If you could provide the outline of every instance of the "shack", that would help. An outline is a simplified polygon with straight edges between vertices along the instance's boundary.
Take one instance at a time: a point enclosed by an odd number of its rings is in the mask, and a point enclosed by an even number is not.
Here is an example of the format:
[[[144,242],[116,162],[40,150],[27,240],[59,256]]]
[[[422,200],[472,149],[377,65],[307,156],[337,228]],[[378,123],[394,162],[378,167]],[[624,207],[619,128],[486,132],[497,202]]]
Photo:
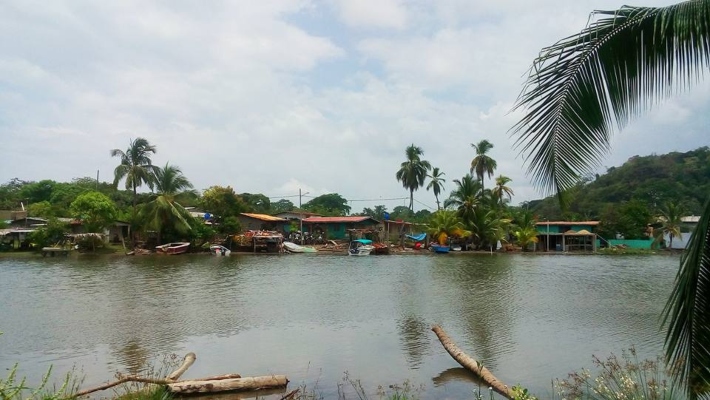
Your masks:
[[[596,251],[597,245],[597,237],[596,230],[600,221],[545,221],[536,223],[538,243],[537,244],[537,250],[542,251]]]
[[[283,232],[286,226],[290,223],[287,219],[266,214],[246,213],[241,213],[238,217],[242,231],[274,231]]]
[[[378,226],[380,222],[369,216],[339,216],[337,217],[311,217],[303,219],[304,230],[306,230],[314,235],[321,235],[325,238],[332,240],[341,240],[349,238],[348,229],[370,230]]]

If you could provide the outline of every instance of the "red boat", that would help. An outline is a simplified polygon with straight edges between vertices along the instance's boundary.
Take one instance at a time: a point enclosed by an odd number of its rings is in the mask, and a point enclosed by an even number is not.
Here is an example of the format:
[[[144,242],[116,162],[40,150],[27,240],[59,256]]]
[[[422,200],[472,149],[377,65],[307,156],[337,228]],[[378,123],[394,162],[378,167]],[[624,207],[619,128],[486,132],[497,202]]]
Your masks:
[[[175,242],[157,246],[156,247],[157,252],[171,255],[182,254],[187,252],[189,248],[191,242]]]

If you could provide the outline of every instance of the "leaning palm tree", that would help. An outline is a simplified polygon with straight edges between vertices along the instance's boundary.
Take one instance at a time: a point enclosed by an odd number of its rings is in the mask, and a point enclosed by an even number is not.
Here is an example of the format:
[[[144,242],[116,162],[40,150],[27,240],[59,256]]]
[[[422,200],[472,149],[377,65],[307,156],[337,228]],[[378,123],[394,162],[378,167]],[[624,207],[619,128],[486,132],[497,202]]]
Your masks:
[[[152,145],[145,139],[141,137],[131,140],[129,146],[125,152],[119,149],[114,149],[110,151],[111,157],[119,157],[121,161],[114,171],[114,180],[113,184],[116,188],[119,181],[125,178],[125,188],[133,191],[133,217],[135,220],[137,203],[137,188],[145,184],[149,186],[152,190],[154,186],[154,176],[156,169],[152,164],[150,153],[156,154],[156,147]]]
[[[410,204],[409,209],[413,212],[413,192],[424,185],[424,181],[427,176],[427,172],[432,168],[429,162],[421,159],[423,152],[423,150],[413,144],[406,148],[406,154],[407,160],[401,164],[400,168],[396,174],[396,179],[402,183],[403,187],[410,191]]]
[[[476,157],[472,159],[470,169],[471,174],[475,173],[481,183],[482,187],[484,187],[484,175],[488,174],[488,178],[491,178],[497,166],[496,161],[486,154],[494,147],[493,144],[486,140],[482,140],[477,144],[470,144],[476,150]]]
[[[492,191],[495,198],[498,199],[500,206],[503,207],[504,203],[504,198],[507,197],[509,202],[514,194],[512,189],[506,185],[512,181],[512,179],[508,177],[503,175],[499,175],[495,180],[496,184]]]
[[[147,204],[141,213],[147,227],[154,230],[158,233],[158,243],[161,244],[162,234],[166,229],[172,229],[179,233],[185,233],[191,229],[190,221],[192,217],[188,211],[180,204],[176,201],[176,197],[184,193],[185,190],[191,190],[193,186],[182,173],[179,167],[170,165],[166,163],[165,168],[155,168],[155,186],[157,190],[157,194],[156,198]]]
[[[611,134],[615,124],[622,128],[629,120],[678,89],[685,89],[698,80],[710,65],[710,0],[692,0],[665,7],[624,7],[615,11],[597,11],[593,22],[582,31],[542,50],[533,67],[514,109],[525,109],[525,115],[511,130],[516,137],[516,146],[522,153],[534,182],[549,192],[561,193],[575,185],[579,178],[600,164],[601,156],[609,150]],[[707,393],[710,389],[710,202],[706,202],[703,215],[681,261],[672,292],[664,311],[663,323],[668,325],[666,336],[666,358],[673,365],[676,382],[682,383],[691,399]]]
[[[442,177],[446,174],[442,172],[438,167],[434,167],[431,174],[426,176],[432,180],[429,183],[426,188],[428,190],[432,190],[435,196],[437,206],[437,210],[441,210],[440,203],[438,196],[443,189],[443,184],[447,181]]]

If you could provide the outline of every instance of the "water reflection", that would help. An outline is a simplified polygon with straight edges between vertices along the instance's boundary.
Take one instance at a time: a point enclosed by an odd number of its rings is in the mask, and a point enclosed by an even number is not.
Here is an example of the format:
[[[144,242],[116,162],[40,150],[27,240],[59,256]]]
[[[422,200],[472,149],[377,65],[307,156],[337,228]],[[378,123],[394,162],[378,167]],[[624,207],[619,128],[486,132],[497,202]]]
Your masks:
[[[420,398],[469,397],[477,383],[468,379],[429,329],[439,323],[463,351],[481,362],[505,382],[521,383],[539,393],[547,393],[549,380],[590,365],[591,355],[606,356],[635,344],[642,357],[654,357],[661,352],[663,338],[657,321],[678,267],[677,257],[641,257],[486,255],[351,257],[298,256],[252,257],[115,257],[0,259],[0,331],[0,370],[20,362],[26,375],[39,376],[53,363],[60,375],[75,364],[86,368],[88,385],[111,379],[116,371],[135,373],[166,354],[196,352],[199,360],[188,373],[200,376],[237,372],[247,375],[286,374],[296,384],[318,385],[325,394],[336,396],[343,371],[349,371],[369,388],[411,381],[435,386]]]

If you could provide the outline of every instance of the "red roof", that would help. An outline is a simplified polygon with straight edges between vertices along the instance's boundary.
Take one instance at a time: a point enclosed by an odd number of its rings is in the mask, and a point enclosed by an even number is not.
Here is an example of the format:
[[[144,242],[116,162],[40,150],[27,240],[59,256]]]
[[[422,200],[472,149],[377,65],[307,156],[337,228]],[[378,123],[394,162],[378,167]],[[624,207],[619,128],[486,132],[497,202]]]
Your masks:
[[[583,225],[591,226],[595,226],[599,225],[600,221],[551,221],[547,222],[546,220],[542,222],[537,222],[536,225],[541,226],[553,225],[564,226],[585,226]]]
[[[367,220],[371,220],[376,223],[378,223],[378,221],[368,216],[342,216],[340,217],[311,217],[303,219],[303,222],[310,223],[355,223],[362,222]]]

